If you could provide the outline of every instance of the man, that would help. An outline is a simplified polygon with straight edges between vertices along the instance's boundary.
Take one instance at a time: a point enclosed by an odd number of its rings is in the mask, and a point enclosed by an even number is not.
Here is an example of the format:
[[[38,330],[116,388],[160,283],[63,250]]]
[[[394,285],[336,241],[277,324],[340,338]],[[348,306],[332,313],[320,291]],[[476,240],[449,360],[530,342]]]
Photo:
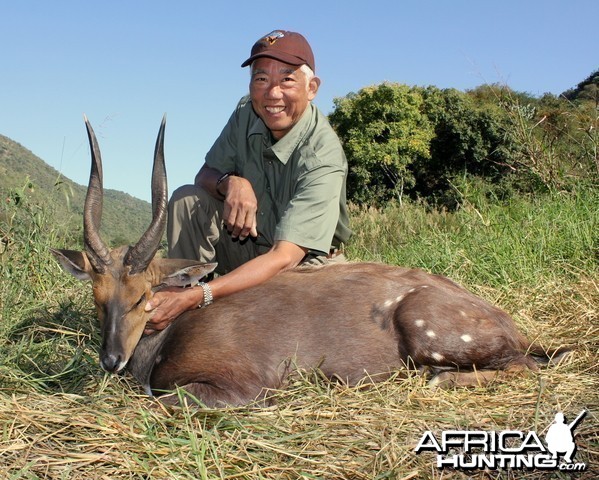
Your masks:
[[[219,137],[206,156],[205,163],[195,178],[195,184],[179,188],[170,199],[168,231],[169,257],[195,259],[204,262],[218,262],[216,279],[192,288],[166,288],[156,293],[145,309],[154,311],[145,333],[165,328],[172,320],[185,311],[209,305],[212,301],[262,283],[280,273],[304,263],[320,264],[343,259],[340,249],[350,236],[346,206],[346,186],[347,164],[340,142],[325,117],[311,103],[318,91],[320,80],[316,75],[313,52],[305,38],[298,33],[277,30],[258,40],[251,49],[251,55],[242,65],[251,67],[250,96],[241,100]]]

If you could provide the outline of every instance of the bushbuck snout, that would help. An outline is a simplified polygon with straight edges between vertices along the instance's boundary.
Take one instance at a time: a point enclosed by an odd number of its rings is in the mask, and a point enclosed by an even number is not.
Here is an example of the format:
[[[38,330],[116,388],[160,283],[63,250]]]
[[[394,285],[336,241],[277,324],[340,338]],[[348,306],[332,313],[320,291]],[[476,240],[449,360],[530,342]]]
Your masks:
[[[150,394],[161,395],[179,386],[208,406],[239,405],[261,400],[268,403],[269,391],[280,388],[293,368],[319,369],[328,377],[355,384],[366,378],[371,382],[386,379],[396,370],[407,366],[433,371],[432,384],[470,385],[484,383],[503,370],[537,369],[536,363],[530,355],[546,359],[561,355],[565,350],[546,351],[526,341],[509,315],[446,278],[419,270],[372,263],[351,263],[314,267],[303,267],[278,275],[264,284],[218,300],[208,307],[184,313],[162,332],[147,336],[142,334],[149,315],[143,309],[154,291],[164,285],[190,286],[217,266],[180,259],[164,259],[155,256],[165,227],[167,203],[167,188],[163,149],[165,120],[161,125],[156,143],[152,181],[153,218],[150,226],[135,246],[110,249],[100,239],[99,230],[102,207],[102,167],[99,148],[91,126],[85,119],[91,148],[92,165],[84,212],[84,251],[52,250],[63,267],[80,280],[91,280],[95,304],[102,329],[101,366],[109,372],[117,372],[126,367]]]

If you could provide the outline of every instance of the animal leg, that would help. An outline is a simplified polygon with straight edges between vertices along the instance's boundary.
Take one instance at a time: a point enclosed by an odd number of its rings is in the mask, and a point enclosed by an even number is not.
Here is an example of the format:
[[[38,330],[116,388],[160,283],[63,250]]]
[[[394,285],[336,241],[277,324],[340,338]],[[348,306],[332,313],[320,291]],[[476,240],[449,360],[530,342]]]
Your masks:
[[[451,370],[441,372],[433,377],[428,384],[431,387],[447,389],[454,387],[478,387],[486,385],[498,379],[503,378],[507,375],[511,375],[520,374],[533,371],[528,365],[521,363],[516,363],[508,367],[504,370],[486,370],[464,371],[455,371]]]
[[[182,387],[182,392],[175,392],[157,397],[160,401],[168,405],[179,405],[182,397],[188,398],[193,403],[200,403],[210,408],[220,408],[229,406],[239,406],[257,402],[260,406],[267,406],[273,403],[272,398],[270,398],[267,389],[258,389],[254,392],[242,392],[225,389],[206,383],[190,383]]]

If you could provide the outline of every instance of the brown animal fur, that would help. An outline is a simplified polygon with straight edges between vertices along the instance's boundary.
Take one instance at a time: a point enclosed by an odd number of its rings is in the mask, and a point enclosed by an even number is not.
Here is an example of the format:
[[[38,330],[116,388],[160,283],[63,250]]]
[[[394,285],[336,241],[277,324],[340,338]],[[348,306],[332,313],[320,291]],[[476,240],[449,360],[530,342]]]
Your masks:
[[[524,354],[529,346],[507,314],[447,279],[420,271],[377,264],[349,263],[287,272],[259,286],[218,301],[207,308],[183,314],[158,339],[153,336],[142,338],[129,365],[135,376],[157,394],[181,386],[208,406],[244,404],[266,397],[268,390],[282,388],[291,362],[300,369],[319,368],[325,376],[355,384],[367,377],[381,381],[398,369],[406,366],[431,367],[435,370],[452,369],[451,374],[443,371],[435,385],[479,385],[494,378],[497,370],[537,369],[536,363]],[[152,365],[138,363],[135,356],[146,349],[145,342],[161,343]]]

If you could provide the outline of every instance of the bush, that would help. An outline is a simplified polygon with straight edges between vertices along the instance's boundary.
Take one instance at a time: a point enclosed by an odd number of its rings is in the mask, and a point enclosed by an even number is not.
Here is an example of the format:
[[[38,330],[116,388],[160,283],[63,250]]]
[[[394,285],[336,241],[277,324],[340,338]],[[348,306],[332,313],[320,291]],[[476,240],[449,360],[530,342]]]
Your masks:
[[[340,137],[348,159],[348,199],[359,205],[383,206],[392,199],[401,201],[405,195],[441,208],[455,208],[460,204],[453,185],[465,176],[480,178],[497,189],[497,196],[505,198],[516,192],[533,193],[546,193],[550,190],[570,190],[582,181],[596,183],[599,178],[599,117],[596,102],[581,94],[574,102],[548,94],[539,99],[498,85],[485,85],[465,93],[454,89],[422,88],[384,82],[337,99],[330,120]]]
[[[478,102],[475,97],[453,89],[441,90],[435,87],[429,87],[423,90],[425,112],[434,127],[435,133],[430,145],[430,159],[414,163],[411,167],[416,180],[412,193],[412,198],[424,198],[430,203],[454,209],[460,200],[455,197],[453,187],[454,179],[466,175],[475,176],[494,183],[508,173],[507,164],[514,146],[504,138],[508,120],[504,111],[495,104]]]
[[[330,120],[341,139],[349,163],[348,186],[348,194],[351,201],[361,204],[381,205],[394,198],[401,200],[404,190],[413,186],[414,181],[408,167],[415,161],[430,158],[430,142],[433,136],[432,126],[423,112],[421,91],[400,84],[384,83],[378,86],[368,87],[346,97],[335,99],[335,110],[330,116]]]

